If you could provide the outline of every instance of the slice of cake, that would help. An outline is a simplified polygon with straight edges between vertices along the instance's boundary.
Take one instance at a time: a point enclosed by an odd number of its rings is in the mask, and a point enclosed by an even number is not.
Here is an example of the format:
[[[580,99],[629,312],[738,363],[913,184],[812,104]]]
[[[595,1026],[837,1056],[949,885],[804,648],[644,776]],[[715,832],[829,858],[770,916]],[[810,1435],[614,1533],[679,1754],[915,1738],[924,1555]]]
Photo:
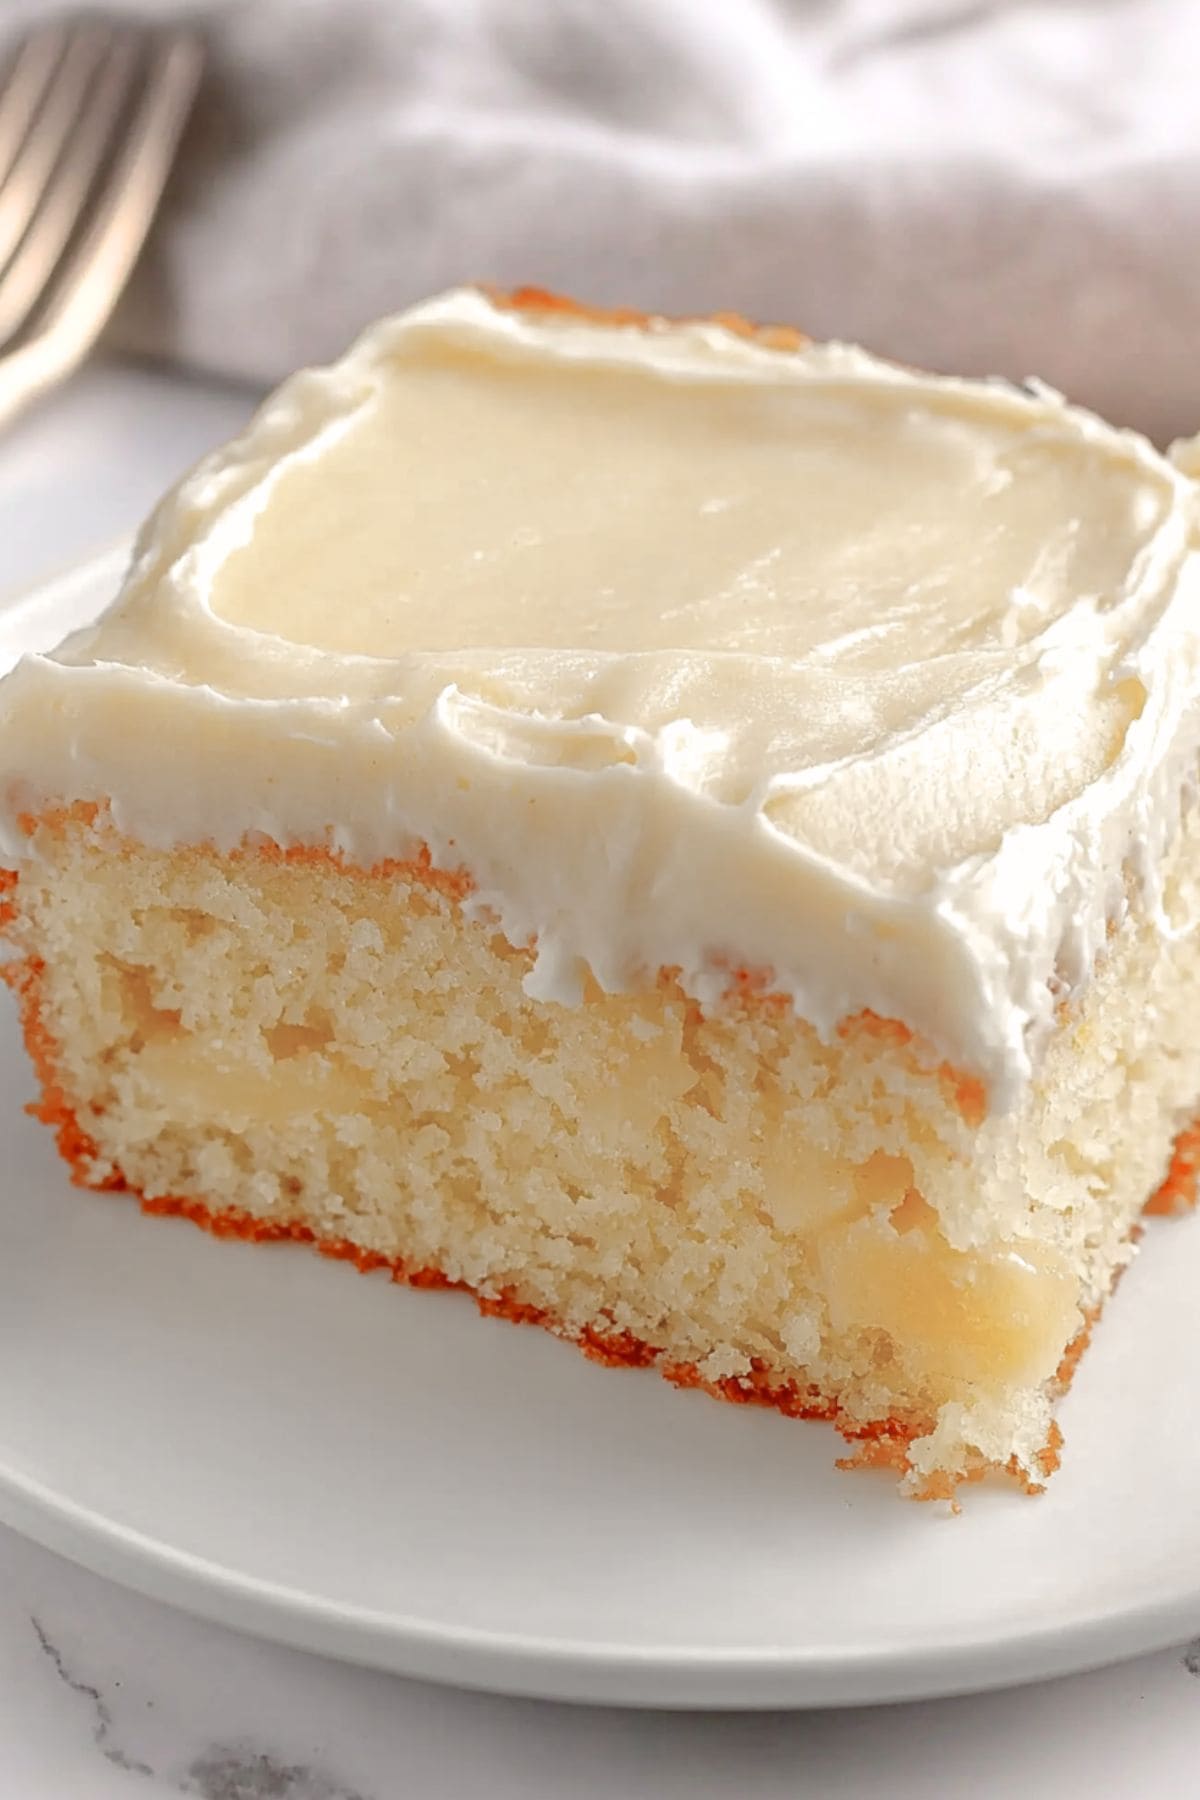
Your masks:
[[[606,1361],[656,1364],[673,1381],[828,1419],[927,1494],[994,1464],[1037,1486],[1058,1457],[1052,1406],[1132,1244],[1144,1205],[1186,1200],[1200,1082],[1200,818],[1191,806],[1200,740],[1198,486],[1149,445],[1035,388],[934,378],[783,332],[588,313],[534,294],[505,302],[461,291],[376,327],[334,368],[297,375],[165,500],[142,534],[124,590],[97,626],[18,666],[0,689],[0,795],[14,986],[49,1121],[78,1180],[246,1238],[298,1238],[411,1282],[468,1287],[486,1310],[541,1323]]]

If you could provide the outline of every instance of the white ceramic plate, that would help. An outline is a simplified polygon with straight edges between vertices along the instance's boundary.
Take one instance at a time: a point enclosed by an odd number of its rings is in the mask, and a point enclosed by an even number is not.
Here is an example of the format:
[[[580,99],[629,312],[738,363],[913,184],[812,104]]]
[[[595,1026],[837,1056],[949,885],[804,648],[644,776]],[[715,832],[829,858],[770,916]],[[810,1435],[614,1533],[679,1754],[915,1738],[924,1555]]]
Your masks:
[[[1063,1410],[1066,1463],[1043,1498],[969,1489],[962,1517],[898,1500],[887,1478],[837,1473],[833,1431],[675,1391],[651,1373],[605,1371],[541,1333],[481,1318],[462,1296],[409,1292],[294,1248],[217,1243],[183,1222],[144,1218],[130,1199],[71,1190],[45,1131],[20,1113],[31,1086],[9,1008],[0,1015],[0,1519],[106,1575],[210,1618],[317,1651],[455,1683],[561,1698],[648,1704],[759,1707],[872,1701],[939,1694],[1032,1679],[1163,1646],[1200,1630],[1200,1432],[1196,1428],[1200,1222],[1156,1224],[1106,1317]],[[22,605],[0,625],[0,648],[50,640],[105,599],[115,575],[111,557]]]

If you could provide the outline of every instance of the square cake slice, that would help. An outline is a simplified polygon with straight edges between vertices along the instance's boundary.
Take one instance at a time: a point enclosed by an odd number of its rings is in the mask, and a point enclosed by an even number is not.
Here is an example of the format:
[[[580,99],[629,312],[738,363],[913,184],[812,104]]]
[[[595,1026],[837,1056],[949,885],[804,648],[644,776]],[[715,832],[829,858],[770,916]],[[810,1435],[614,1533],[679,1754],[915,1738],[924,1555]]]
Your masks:
[[[165,500],[142,532],[123,591],[97,625],[19,664],[0,687],[0,808],[12,984],[57,1141],[79,1181],[250,1239],[298,1238],[406,1281],[469,1288],[485,1310],[540,1323],[605,1361],[656,1364],[673,1381],[830,1420],[924,1495],[996,1466],[1037,1487],[1058,1460],[1053,1404],[1132,1245],[1143,1208],[1188,1200],[1200,1079],[1200,820],[1192,804],[1200,739],[1199,489],[1182,467],[1042,388],[934,378],[783,331],[588,312],[534,293],[505,300],[463,290],[376,326],[333,368],[297,374]]]

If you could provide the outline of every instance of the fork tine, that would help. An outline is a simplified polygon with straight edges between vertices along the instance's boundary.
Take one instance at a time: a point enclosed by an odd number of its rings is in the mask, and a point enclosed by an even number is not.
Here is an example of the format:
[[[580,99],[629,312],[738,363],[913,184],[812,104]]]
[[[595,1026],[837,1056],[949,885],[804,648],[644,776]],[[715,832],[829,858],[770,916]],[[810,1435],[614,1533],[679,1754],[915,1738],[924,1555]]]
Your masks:
[[[24,40],[9,63],[0,95],[0,183],[5,180],[61,58],[68,38],[68,31],[62,25],[54,25],[33,34]]]
[[[0,266],[7,261],[26,230],[76,124],[90,82],[110,40],[108,32],[86,24],[70,34],[62,57],[0,193]]]
[[[114,39],[93,82],[89,86],[81,113],[21,241],[6,267],[0,262],[0,347],[10,340],[27,321],[79,221],[112,143],[114,129],[129,99],[136,69],[135,43],[131,37],[121,34]]]
[[[149,229],[195,94],[205,56],[201,39],[182,31],[156,41],[147,77],[126,132],[103,178],[88,223],[61,266],[35,328],[24,343],[0,359],[0,424],[67,374],[83,359],[111,314]]]

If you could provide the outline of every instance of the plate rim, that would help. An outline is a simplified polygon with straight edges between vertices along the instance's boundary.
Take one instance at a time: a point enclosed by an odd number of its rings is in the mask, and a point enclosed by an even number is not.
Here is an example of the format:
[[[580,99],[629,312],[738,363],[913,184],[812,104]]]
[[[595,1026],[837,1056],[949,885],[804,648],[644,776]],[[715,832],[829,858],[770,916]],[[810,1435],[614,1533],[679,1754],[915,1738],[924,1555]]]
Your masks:
[[[975,1633],[929,1645],[804,1652],[595,1644],[581,1647],[564,1639],[459,1626],[321,1600],[293,1587],[240,1573],[127,1526],[0,1463],[0,1524],[93,1573],[202,1619],[281,1645],[364,1667],[483,1692],[574,1703],[688,1710],[797,1710],[911,1702],[1027,1685],[1178,1646],[1193,1636],[1200,1618],[1200,1592],[1189,1590],[1114,1613],[1088,1613],[1015,1632]]]

